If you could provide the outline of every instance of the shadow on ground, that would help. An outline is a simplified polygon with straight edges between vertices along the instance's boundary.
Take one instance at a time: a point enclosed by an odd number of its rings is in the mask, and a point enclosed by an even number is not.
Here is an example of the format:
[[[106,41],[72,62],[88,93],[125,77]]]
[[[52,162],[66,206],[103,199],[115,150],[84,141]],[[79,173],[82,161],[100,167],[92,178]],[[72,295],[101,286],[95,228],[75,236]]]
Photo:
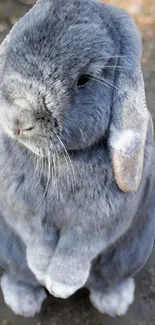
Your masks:
[[[134,303],[125,317],[113,319],[101,315],[94,310],[89,302],[88,293],[84,291],[80,291],[76,295],[65,301],[49,297],[46,301],[42,309],[42,312],[33,319],[26,319],[14,315],[9,308],[5,306],[2,295],[0,295],[0,324],[3,325],[97,325],[101,324],[106,325],[155,325],[155,253],[154,251],[145,269],[141,271],[136,280],[137,284],[136,298]],[[105,0],[105,2],[119,5],[127,9],[134,17],[140,29],[143,41],[144,49],[142,62],[145,81],[148,107],[152,115],[155,123],[155,0]],[[30,7],[30,6],[22,4],[17,0],[0,0],[0,42],[1,42],[12,26]],[[34,0],[21,0],[21,2],[28,1],[32,3]]]

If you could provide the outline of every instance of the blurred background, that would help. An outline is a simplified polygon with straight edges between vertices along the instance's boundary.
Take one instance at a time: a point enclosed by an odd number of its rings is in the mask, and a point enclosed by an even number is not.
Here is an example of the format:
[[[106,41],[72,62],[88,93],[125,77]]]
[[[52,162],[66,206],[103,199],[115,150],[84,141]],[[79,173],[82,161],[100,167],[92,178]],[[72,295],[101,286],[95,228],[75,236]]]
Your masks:
[[[34,318],[29,320],[20,317],[16,317],[4,303],[2,295],[0,295],[0,325],[100,325],[155,325],[155,253],[151,256],[150,263],[142,274],[137,280],[137,299],[127,315],[127,316],[114,320],[113,320],[108,317],[102,316],[95,312],[89,302],[87,295],[83,292],[78,294],[66,301],[57,300],[51,297],[45,304],[41,313]],[[155,123],[155,0],[104,0],[105,3],[113,4],[126,9],[134,18],[140,31],[143,42],[143,54],[142,63],[146,89],[147,104]],[[34,0],[0,0],[0,43],[19,18],[24,15],[35,2]]]

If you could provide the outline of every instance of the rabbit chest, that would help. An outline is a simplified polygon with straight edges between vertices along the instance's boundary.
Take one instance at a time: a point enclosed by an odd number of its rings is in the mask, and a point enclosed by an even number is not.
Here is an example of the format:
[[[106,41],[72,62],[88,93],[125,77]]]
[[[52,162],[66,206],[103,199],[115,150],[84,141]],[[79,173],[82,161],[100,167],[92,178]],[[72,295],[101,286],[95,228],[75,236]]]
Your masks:
[[[32,232],[35,231],[40,227],[44,227],[48,228],[53,227],[59,231],[71,228],[79,225],[86,229],[100,229],[105,222],[109,228],[115,215],[115,222],[118,218],[118,225],[121,218],[122,220],[122,228],[127,227],[133,217],[135,210],[135,205],[139,205],[133,194],[127,195],[119,190],[115,182],[111,166],[105,150],[103,144],[94,147],[94,149],[78,153],[73,153],[67,156],[62,154],[51,159],[50,166],[47,161],[42,160],[37,160],[36,157],[29,155],[26,149],[21,150],[17,145],[11,149],[11,155],[8,149],[9,145],[5,143],[1,151],[3,158],[0,162],[1,174],[1,181],[4,185],[0,195],[2,212],[12,226],[18,231],[29,223]]]

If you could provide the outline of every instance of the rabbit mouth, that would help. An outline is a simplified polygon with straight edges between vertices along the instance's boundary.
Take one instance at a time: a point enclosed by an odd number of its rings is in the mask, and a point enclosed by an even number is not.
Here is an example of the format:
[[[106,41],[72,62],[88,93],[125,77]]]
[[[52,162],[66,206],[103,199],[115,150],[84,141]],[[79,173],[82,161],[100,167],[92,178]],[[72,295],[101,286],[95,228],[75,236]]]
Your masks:
[[[41,158],[48,158],[50,155],[51,157],[56,154],[58,154],[57,155],[63,152],[67,151],[60,137],[58,136],[59,139],[55,139],[53,136],[53,139],[47,137],[47,139],[45,136],[44,142],[42,138],[39,134],[31,138],[32,137],[27,138],[26,136],[21,137],[17,136],[12,136],[13,139],[17,141],[23,146],[27,148],[30,152]]]
[[[4,118],[3,121],[1,119],[0,123],[2,127],[4,133],[10,138],[25,147],[32,153],[40,157],[44,158],[48,157],[50,152],[51,156],[57,152],[61,152],[65,150],[64,148],[65,148],[60,137],[60,132],[51,132],[50,126],[49,129],[45,127],[42,124],[42,127],[37,124],[32,124],[32,121],[23,128],[18,126],[14,127],[14,124],[9,121],[7,120],[9,119]]]

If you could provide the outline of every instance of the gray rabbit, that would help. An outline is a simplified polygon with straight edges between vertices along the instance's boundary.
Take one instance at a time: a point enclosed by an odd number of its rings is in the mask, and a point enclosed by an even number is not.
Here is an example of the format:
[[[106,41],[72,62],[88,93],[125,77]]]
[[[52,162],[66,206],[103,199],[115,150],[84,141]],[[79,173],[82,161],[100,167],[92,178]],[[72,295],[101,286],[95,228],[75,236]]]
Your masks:
[[[34,313],[38,311],[45,296],[44,287],[56,297],[67,298],[80,288],[86,286],[90,291],[90,298],[94,306],[101,312],[113,316],[125,314],[134,297],[134,282],[133,277],[146,262],[152,250],[155,234],[155,214],[154,210],[155,180],[155,154],[152,122],[145,103],[144,85],[141,70],[141,41],[136,26],[128,14],[121,9],[92,0],[39,0],[35,6],[17,23],[1,46],[0,53],[0,172],[1,189],[0,198],[0,212],[2,216],[2,239],[6,235],[5,241],[1,241],[2,260],[7,272],[2,278],[1,283],[5,300],[17,314],[32,316],[32,307],[28,304],[21,306],[20,299],[24,301],[25,287],[32,300],[37,295],[34,305]],[[16,252],[7,247],[16,242]],[[3,253],[7,250],[6,259]],[[16,300],[16,308],[12,305]]]

